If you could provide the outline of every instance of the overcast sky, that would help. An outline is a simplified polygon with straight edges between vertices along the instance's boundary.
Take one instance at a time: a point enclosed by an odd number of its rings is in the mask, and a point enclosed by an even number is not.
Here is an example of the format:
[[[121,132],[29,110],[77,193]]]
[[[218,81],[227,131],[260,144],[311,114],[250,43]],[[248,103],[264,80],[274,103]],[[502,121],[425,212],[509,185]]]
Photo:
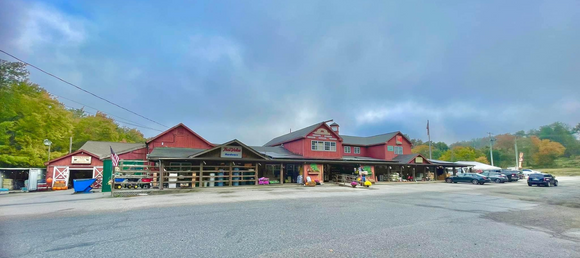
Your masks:
[[[342,134],[365,136],[400,130],[414,138],[426,139],[426,120],[431,120],[432,140],[450,142],[485,136],[487,132],[502,133],[526,130],[557,121],[576,125],[580,120],[580,0],[427,1],[188,1],[46,1],[22,1],[0,0],[0,48],[76,84],[168,126],[182,122],[211,142],[221,143],[236,138],[250,145],[261,145],[276,136],[331,118],[340,125]],[[32,69],[31,79],[54,94],[72,99],[114,115],[158,129],[167,129],[119,109]],[[158,131],[141,129],[148,138]],[[69,101],[62,100],[67,106],[81,107]],[[1,53],[1,59],[13,60]]]

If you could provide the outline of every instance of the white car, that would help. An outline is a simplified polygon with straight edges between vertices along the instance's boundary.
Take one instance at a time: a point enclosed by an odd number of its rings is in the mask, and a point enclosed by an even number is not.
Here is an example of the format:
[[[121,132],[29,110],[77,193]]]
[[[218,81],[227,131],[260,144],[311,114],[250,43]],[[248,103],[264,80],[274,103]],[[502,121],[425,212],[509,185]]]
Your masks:
[[[540,172],[540,174],[543,172],[529,169],[523,169],[522,171],[525,176],[527,177],[531,174],[539,174]]]

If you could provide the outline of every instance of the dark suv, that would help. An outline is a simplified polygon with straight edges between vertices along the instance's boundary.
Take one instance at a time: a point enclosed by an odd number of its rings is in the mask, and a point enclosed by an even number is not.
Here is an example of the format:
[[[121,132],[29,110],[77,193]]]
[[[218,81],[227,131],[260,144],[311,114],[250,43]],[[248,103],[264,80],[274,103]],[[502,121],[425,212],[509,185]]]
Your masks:
[[[545,174],[543,173],[541,174],[530,174],[527,182],[529,187],[530,186],[534,185],[541,186],[548,186],[546,187],[553,186],[558,186],[558,180],[553,176],[549,174]]]
[[[504,183],[509,180],[508,179],[505,175],[500,172],[490,171],[486,171],[482,173],[481,174],[481,175],[487,177],[492,181],[498,183]]]
[[[457,176],[452,176],[448,177],[445,181],[448,183],[469,182],[470,182],[474,184],[478,184],[483,185],[484,183],[488,183],[491,182],[490,179],[482,175],[475,173],[464,173],[460,174],[457,174]]]
[[[503,174],[507,176],[508,182],[517,181],[519,180],[519,171],[511,170],[506,170],[502,169],[501,172]]]

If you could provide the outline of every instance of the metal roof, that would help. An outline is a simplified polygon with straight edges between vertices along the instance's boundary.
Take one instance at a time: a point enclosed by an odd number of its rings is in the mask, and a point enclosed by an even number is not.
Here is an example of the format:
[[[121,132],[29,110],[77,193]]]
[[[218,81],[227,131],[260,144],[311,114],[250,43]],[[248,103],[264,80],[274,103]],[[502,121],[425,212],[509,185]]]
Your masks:
[[[369,157],[353,156],[344,156],[343,155],[342,160],[349,161],[385,161],[387,160],[373,158]]]
[[[158,147],[153,149],[153,151],[148,155],[149,159],[168,158],[188,158],[189,156],[208,150],[206,149],[181,148]]]
[[[264,146],[269,146],[281,144],[287,142],[305,137],[311,132],[315,130],[318,127],[325,123],[321,122],[301,129],[281,136],[275,138],[269,141],[268,143],[264,144]]]
[[[110,148],[111,148],[118,154],[125,153],[134,150],[144,148],[146,147],[145,143],[127,143],[115,142],[93,141],[88,141],[78,150],[84,150],[96,155],[101,159],[108,157],[111,153]]]
[[[280,159],[289,158],[298,159],[303,158],[303,156],[296,154],[293,153],[283,147],[279,146],[271,147],[255,146],[251,146],[251,148],[262,154],[275,159]]]
[[[353,136],[341,135],[341,136],[343,140],[343,145],[359,145],[368,146],[372,145],[383,144],[385,143],[394,137],[399,133],[401,132],[398,131],[394,132],[377,135],[373,136],[365,137]]]
[[[404,155],[399,155],[392,159],[394,161],[396,161],[400,163],[407,164],[411,161],[420,154],[406,154]]]

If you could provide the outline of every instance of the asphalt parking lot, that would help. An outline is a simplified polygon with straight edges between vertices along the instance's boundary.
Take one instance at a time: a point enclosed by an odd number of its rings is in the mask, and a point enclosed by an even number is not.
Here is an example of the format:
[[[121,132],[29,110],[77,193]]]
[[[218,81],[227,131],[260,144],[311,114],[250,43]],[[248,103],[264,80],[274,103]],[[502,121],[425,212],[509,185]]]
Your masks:
[[[276,188],[214,189],[192,193],[124,198],[103,198],[95,196],[67,201],[65,193],[59,193],[52,198],[26,197],[27,203],[18,205],[4,196],[0,197],[1,257],[96,257],[100,256],[145,257],[407,257],[580,257],[580,200],[580,178],[560,178],[560,187],[529,187],[523,182],[478,185],[437,183],[425,184],[395,184],[377,185],[369,189],[331,187],[302,188],[298,187]]]

